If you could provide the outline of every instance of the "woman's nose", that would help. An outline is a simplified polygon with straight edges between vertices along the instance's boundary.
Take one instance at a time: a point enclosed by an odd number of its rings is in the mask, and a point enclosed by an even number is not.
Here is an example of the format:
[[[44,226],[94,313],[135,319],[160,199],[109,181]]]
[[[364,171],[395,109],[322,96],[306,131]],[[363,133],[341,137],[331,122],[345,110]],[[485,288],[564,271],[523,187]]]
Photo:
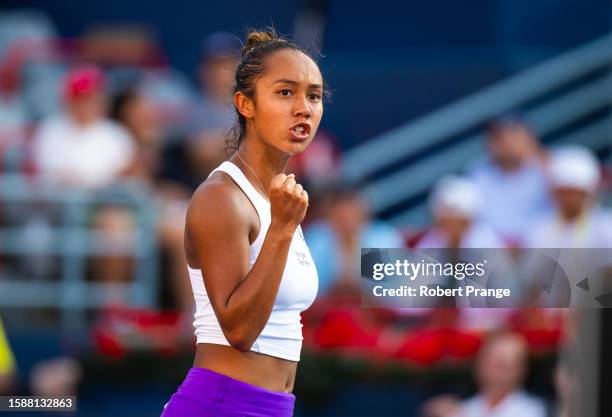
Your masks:
[[[299,116],[307,118],[309,118],[312,116],[312,112],[310,108],[306,99],[298,99],[300,100],[296,100],[296,104],[294,112],[295,116]]]

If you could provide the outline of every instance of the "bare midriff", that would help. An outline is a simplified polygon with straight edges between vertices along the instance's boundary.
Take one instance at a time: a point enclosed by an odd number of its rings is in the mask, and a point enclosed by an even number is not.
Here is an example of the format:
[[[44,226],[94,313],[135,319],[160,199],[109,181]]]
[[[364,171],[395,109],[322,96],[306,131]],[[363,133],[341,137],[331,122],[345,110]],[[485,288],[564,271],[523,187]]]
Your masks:
[[[242,352],[230,346],[205,343],[199,343],[197,347],[194,363],[194,367],[205,368],[243,382],[275,392],[292,392],[297,368],[297,362],[287,360],[250,351]]]

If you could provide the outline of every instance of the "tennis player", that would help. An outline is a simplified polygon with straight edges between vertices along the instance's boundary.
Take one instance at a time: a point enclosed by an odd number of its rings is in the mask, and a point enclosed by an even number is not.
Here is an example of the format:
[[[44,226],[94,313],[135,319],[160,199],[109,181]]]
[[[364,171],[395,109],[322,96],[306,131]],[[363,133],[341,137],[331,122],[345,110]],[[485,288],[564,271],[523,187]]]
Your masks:
[[[315,135],[323,113],[323,79],[317,64],[308,52],[271,30],[249,32],[241,52],[241,60],[236,69],[234,103],[238,118],[231,143],[236,150],[229,160],[221,164],[195,192],[186,215],[185,249],[196,306],[194,326],[197,339],[195,362],[181,385],[165,407],[162,417],[247,416],[292,417],[295,398],[292,392],[302,341],[300,314],[313,303],[317,290],[317,272],[300,227],[308,206],[308,195],[293,174],[285,174],[289,157],[305,150]]]

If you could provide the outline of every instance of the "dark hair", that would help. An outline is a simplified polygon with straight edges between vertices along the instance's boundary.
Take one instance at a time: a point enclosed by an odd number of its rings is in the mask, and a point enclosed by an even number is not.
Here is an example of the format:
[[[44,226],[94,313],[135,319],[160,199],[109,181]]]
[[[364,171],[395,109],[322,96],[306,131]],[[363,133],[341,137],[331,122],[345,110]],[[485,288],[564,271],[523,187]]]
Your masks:
[[[241,49],[241,58],[235,73],[235,78],[234,93],[239,91],[250,98],[254,97],[255,84],[258,78],[263,75],[266,69],[264,62],[266,57],[275,52],[284,49],[289,49],[299,51],[311,58],[317,64],[314,54],[290,40],[277,34],[273,27],[262,30],[250,30],[246,37]],[[237,150],[244,137],[246,130],[246,120],[236,107],[237,120],[226,137],[226,153],[230,150]],[[324,97],[329,97],[329,93],[324,87]]]
[[[491,137],[503,130],[510,128],[521,127],[528,128],[527,124],[524,117],[520,113],[516,112],[510,112],[497,115],[491,119],[487,122],[485,127],[487,132]]]
[[[135,101],[139,97],[140,93],[139,89],[135,86],[131,86],[124,89],[114,96],[111,103],[109,115],[111,119],[121,123],[125,123],[125,109]]]

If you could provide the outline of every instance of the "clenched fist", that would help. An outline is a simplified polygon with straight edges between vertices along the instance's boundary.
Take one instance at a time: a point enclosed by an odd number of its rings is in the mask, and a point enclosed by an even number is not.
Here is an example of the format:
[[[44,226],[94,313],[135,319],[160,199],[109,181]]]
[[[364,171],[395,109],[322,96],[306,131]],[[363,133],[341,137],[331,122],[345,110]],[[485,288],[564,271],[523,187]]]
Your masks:
[[[296,182],[294,173],[288,175],[281,173],[274,177],[271,182],[268,194],[271,202],[271,225],[288,231],[293,232],[303,220],[308,206],[308,195],[301,185]]]

